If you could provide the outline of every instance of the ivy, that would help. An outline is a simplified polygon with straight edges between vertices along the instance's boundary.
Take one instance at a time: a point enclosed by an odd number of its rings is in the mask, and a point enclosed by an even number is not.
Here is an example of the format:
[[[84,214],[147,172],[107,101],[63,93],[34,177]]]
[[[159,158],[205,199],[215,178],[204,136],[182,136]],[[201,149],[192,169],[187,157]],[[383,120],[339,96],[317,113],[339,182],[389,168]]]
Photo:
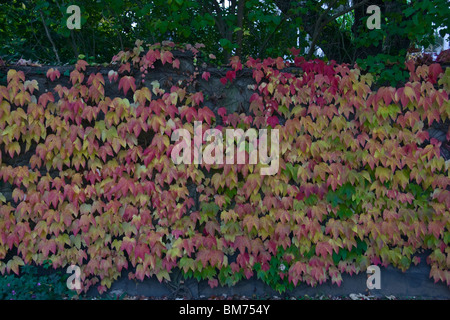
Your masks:
[[[436,123],[446,123],[450,115],[450,104],[446,85],[450,74],[436,64],[419,66],[407,63],[408,79],[399,87],[374,87],[375,77],[356,68],[295,56],[291,62],[281,58],[243,61],[233,56],[223,78],[226,86],[248,73],[254,77],[249,113],[228,113],[223,108],[213,113],[195,81],[208,81],[200,65],[194,74],[184,74],[187,80],[168,86],[155,80],[151,85],[144,81],[146,73],[161,65],[183,73],[179,59],[173,51],[189,51],[196,59],[202,46],[177,45],[170,42],[145,46],[142,41],[136,41],[134,50],[120,51],[113,59],[117,68],[108,72],[108,79],[80,59],[70,72],[67,86],[62,85],[60,67],[49,68],[45,75],[52,87],[47,92],[39,91],[39,83],[21,71],[8,69],[5,84],[0,87],[0,183],[12,192],[0,195],[0,273],[19,274],[23,265],[40,265],[50,259],[53,268],[64,268],[72,264],[80,266],[83,275],[82,290],[86,291],[94,285],[102,293],[127,269],[129,278],[141,281],[150,277],[170,281],[174,270],[180,269],[184,277],[208,281],[210,286],[231,285],[255,275],[280,293],[292,289],[300,283],[314,286],[329,281],[340,286],[343,274],[360,272],[372,264],[390,265],[405,270],[419,261],[413,256],[425,249],[429,250],[430,277],[449,284],[448,258],[450,191],[449,164],[440,153],[443,142],[430,137],[426,129]],[[193,134],[193,121],[200,121],[203,129],[266,129],[270,127],[279,130],[279,169],[274,175],[261,175],[261,164],[175,164],[170,157],[176,143],[170,139],[175,129],[184,129]],[[300,72],[286,73],[287,66],[295,66]],[[114,97],[110,96],[107,84],[117,90]],[[29,163],[23,164],[25,156],[31,156]],[[248,158],[250,150],[242,148]]]
[[[357,240],[356,242],[356,246],[349,250],[345,248],[342,248],[337,251],[339,252],[333,252],[332,258],[335,265],[338,266],[340,261],[352,261],[358,257],[362,256],[367,250],[367,244],[366,242],[361,240]]]
[[[333,207],[337,207],[338,205],[342,204],[344,205],[339,208],[343,210],[348,210],[347,208],[353,204],[353,199],[352,197],[355,193],[355,187],[349,183],[347,183],[335,191],[328,191],[326,198],[326,199]]]

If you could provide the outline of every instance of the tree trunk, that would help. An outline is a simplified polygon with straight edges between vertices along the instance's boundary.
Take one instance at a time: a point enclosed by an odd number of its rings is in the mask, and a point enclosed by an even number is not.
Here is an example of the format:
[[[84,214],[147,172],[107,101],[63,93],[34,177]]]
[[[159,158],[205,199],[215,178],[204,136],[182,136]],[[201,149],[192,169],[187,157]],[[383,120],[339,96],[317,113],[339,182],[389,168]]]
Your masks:
[[[245,4],[245,0],[238,0],[237,17],[237,26],[239,29],[237,32],[236,38],[238,47],[236,51],[236,55],[240,57],[241,57],[242,53],[243,39],[243,24],[244,16]]]

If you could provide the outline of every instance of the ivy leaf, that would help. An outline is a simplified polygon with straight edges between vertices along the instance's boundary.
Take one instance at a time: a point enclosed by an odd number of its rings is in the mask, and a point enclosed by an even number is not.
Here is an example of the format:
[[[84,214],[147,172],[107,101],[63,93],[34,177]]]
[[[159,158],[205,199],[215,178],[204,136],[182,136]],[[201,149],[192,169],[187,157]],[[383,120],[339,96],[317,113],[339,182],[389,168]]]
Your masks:
[[[331,245],[327,242],[320,242],[316,244],[316,248],[315,249],[316,255],[319,255],[325,258],[329,255],[331,255],[333,254],[333,250]]]
[[[330,203],[331,203],[333,207],[337,207],[338,205],[338,204],[342,203],[342,201],[338,195],[337,192],[330,191],[327,193],[326,200]]]
[[[9,273],[10,269],[11,270],[17,275],[19,275],[19,268],[20,266],[24,266],[25,264],[23,260],[23,259],[18,256],[15,256],[7,262],[6,267]]]
[[[230,64],[233,69],[233,70],[237,71],[242,70],[242,64],[240,60],[239,56],[232,56],[234,57],[230,58]]]
[[[151,97],[152,97],[151,92],[148,87],[144,87],[140,89],[135,91],[133,96],[133,100],[136,102],[138,102],[138,104],[144,106],[147,100],[148,101],[150,102],[152,100]]]
[[[194,106],[199,106],[204,100],[203,93],[201,92],[196,92],[196,93],[190,96],[190,98],[192,101]]]
[[[428,80],[433,84],[436,84],[438,76],[443,73],[443,71],[441,65],[438,63],[434,63],[429,66],[429,76]]]
[[[201,121],[206,121],[210,126],[211,124],[211,119],[215,118],[215,114],[207,107],[203,107],[205,108],[198,109],[198,120]]]
[[[170,63],[172,63],[173,56],[172,52],[168,51],[161,51],[161,61],[163,65],[167,62]]]
[[[381,183],[383,183],[391,179],[392,173],[388,168],[378,167],[375,170],[375,177],[380,180]]]
[[[79,72],[76,68],[75,70],[74,69],[70,74],[70,81],[71,81],[73,86],[77,83],[81,84],[83,82],[84,78],[84,74]]]
[[[253,70],[253,77],[255,80],[258,85],[261,81],[264,75],[263,71],[259,70],[255,70],[257,69]]]
[[[84,60],[78,60],[75,66],[76,70],[80,72],[81,71],[85,71],[86,69],[86,67],[88,64],[89,63]]]
[[[210,73],[208,72],[203,72],[202,75],[202,79],[206,80],[207,82],[210,76]]]
[[[175,68],[179,69],[180,63],[179,59],[174,59],[176,60],[173,60],[172,64],[173,68]]]
[[[13,69],[9,69],[7,73],[7,83],[9,83],[14,82],[12,81],[18,82],[18,80],[26,81],[25,80],[25,76],[23,72],[24,71],[17,71]]]
[[[58,69],[57,69],[52,68],[48,69],[46,74],[47,78],[48,78],[52,81],[54,81],[54,80],[59,78],[60,77],[60,73]]]
[[[273,128],[277,125],[279,124],[279,120],[277,116],[272,116],[267,119],[267,124],[271,126]]]
[[[136,86],[134,77],[130,76],[123,76],[120,80],[118,89],[120,90],[122,87],[125,96],[130,88],[133,90],[134,93],[136,90]]]
[[[222,107],[218,109],[217,112],[221,117],[225,117],[227,113],[227,109],[223,107]]]
[[[136,240],[134,239],[132,239],[128,237],[124,237],[122,240],[122,244],[120,250],[125,250],[129,256],[133,251],[134,246],[135,248]]]
[[[259,219],[255,215],[249,214],[251,215],[246,215],[243,220],[243,227],[246,227],[248,232],[252,231],[252,230],[254,226],[255,230],[259,230]]]
[[[226,72],[226,77],[225,75],[226,80],[230,81],[231,83],[236,77],[236,71],[232,70]]]
[[[18,153],[16,154],[19,155],[21,150],[19,143],[20,142],[16,142],[18,141],[11,143],[7,146],[8,152],[11,158],[13,158],[14,154],[14,153]]]
[[[111,70],[108,73],[108,78],[110,83],[117,81],[119,75],[117,71]]]

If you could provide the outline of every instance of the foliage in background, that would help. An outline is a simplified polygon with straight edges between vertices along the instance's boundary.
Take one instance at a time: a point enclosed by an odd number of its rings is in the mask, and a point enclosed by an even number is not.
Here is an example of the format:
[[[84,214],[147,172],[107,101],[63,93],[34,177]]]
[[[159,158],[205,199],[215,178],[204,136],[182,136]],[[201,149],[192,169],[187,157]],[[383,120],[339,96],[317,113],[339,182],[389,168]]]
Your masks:
[[[39,274],[38,267],[31,265],[25,265],[20,267],[20,277],[14,274],[0,275],[0,300],[59,300],[64,298],[69,299],[77,292],[68,289],[66,283],[68,276],[61,271],[55,272],[54,270],[50,275]],[[43,268],[48,269],[51,264],[45,263]]]
[[[145,83],[144,74],[163,64],[181,72],[179,60],[171,52],[174,48],[191,52],[196,57],[201,46],[177,46],[170,42],[146,47],[138,40],[134,49],[118,53],[113,59],[117,64],[106,80],[98,70],[87,72],[87,61],[79,60],[71,70],[67,87],[57,83],[62,76],[57,67],[49,68],[46,76],[55,87],[48,92],[39,92],[38,81],[26,78],[22,71],[8,69],[6,86],[0,86],[0,180],[13,188],[11,202],[0,193],[0,273],[18,273],[20,265],[34,263],[40,265],[49,258],[54,268],[80,265],[83,291],[94,285],[103,293],[127,268],[131,279],[142,280],[147,277],[170,281],[173,269],[182,269],[184,276],[207,280],[211,286],[230,285],[255,275],[280,292],[304,282],[312,286],[329,281],[340,286],[343,273],[359,273],[372,264],[391,265],[404,270],[419,262],[417,253],[429,249],[430,278],[449,284],[450,198],[449,162],[442,157],[439,147],[450,140],[450,131],[442,142],[430,137],[427,129],[435,123],[447,123],[450,115],[449,88],[449,69],[444,73],[439,64],[417,66],[408,62],[409,80],[404,86],[372,89],[374,77],[344,64],[326,63],[320,60],[307,61],[293,48],[290,63],[282,58],[242,60],[234,56],[220,82],[227,86],[244,72],[252,74],[250,114],[227,113],[223,107],[215,115],[204,103],[204,96],[195,83],[208,80],[211,75],[202,64],[194,73],[185,73],[186,81],[168,86],[158,82]],[[247,163],[251,147],[245,146],[247,164],[175,165],[170,156],[175,143],[170,138],[174,129],[185,128],[193,135],[193,121],[202,121],[202,131],[215,127],[224,133],[227,128],[277,128],[280,132],[280,168],[275,176],[261,176],[262,165]],[[116,84],[121,96],[112,98],[105,94],[106,81]],[[19,164],[26,154],[31,155],[30,164]],[[302,71],[290,73],[286,67]]]
[[[134,39],[142,39],[149,44],[169,40],[179,43],[202,43],[206,45],[206,51],[216,55],[220,61],[227,63],[231,56],[262,58],[282,56],[286,54],[285,48],[300,47],[309,58],[313,57],[319,47],[327,59],[354,64],[357,59],[383,54],[404,58],[409,46],[426,47],[435,43],[437,32],[442,37],[448,33],[450,11],[447,0],[427,1],[385,0],[332,0],[328,1],[258,0],[151,0],[99,0],[95,1],[87,0],[70,1],[66,0],[13,0],[0,4],[0,55],[3,59],[16,61],[20,58],[48,63],[74,63],[81,54],[99,63],[109,62],[110,57],[118,51],[133,47]],[[67,6],[77,4],[81,9],[81,30],[69,30],[66,26],[66,21],[69,16],[66,12]],[[368,30],[366,26],[368,5],[379,5],[381,11],[381,30]]]

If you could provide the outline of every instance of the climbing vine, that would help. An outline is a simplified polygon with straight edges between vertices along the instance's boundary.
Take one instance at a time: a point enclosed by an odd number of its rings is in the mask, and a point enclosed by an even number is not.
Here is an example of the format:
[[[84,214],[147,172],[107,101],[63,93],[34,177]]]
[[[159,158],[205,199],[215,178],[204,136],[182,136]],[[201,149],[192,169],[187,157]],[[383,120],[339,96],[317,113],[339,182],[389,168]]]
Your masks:
[[[57,84],[52,92],[40,92],[37,80],[27,79],[22,71],[7,70],[7,86],[0,86],[0,180],[13,188],[11,202],[0,193],[0,273],[18,273],[20,265],[45,263],[49,258],[54,268],[80,265],[84,292],[94,285],[104,293],[126,268],[131,279],[141,280],[152,276],[169,281],[174,268],[180,268],[184,276],[207,280],[211,286],[230,285],[255,275],[279,291],[290,289],[302,282],[312,286],[329,281],[340,286],[343,273],[359,273],[372,264],[394,266],[404,270],[420,262],[417,253],[427,249],[432,279],[450,284],[449,259],[450,221],[449,163],[440,154],[441,141],[429,137],[426,128],[436,122],[448,121],[450,113],[448,90],[450,74],[438,64],[419,66],[408,64],[410,79],[402,88],[382,87],[373,90],[373,77],[347,65],[304,60],[293,48],[291,58],[241,60],[234,56],[220,80],[224,86],[237,80],[242,72],[251,72],[253,80],[249,114],[228,113],[224,107],[216,113],[204,104],[203,92],[196,90],[195,81],[210,81],[211,74],[198,66],[185,80],[167,87],[157,81],[145,82],[146,75],[161,64],[180,70],[180,60],[173,55],[174,50],[190,52],[195,60],[201,46],[180,46],[169,42],[147,46],[138,40],[134,49],[117,54],[106,79],[100,72],[87,73],[87,62],[79,60],[70,73],[68,86]],[[245,146],[246,164],[173,164],[171,152],[176,144],[170,137],[174,130],[184,128],[194,135],[194,121],[201,121],[203,130],[215,128],[224,132],[228,128],[278,129],[280,134],[279,171],[274,175],[261,175],[262,164],[249,164],[248,157],[252,146]],[[46,73],[49,82],[60,82],[61,72],[55,66]],[[105,94],[105,82],[115,83],[120,96],[112,97]],[[29,163],[19,166],[17,160],[31,153]]]

